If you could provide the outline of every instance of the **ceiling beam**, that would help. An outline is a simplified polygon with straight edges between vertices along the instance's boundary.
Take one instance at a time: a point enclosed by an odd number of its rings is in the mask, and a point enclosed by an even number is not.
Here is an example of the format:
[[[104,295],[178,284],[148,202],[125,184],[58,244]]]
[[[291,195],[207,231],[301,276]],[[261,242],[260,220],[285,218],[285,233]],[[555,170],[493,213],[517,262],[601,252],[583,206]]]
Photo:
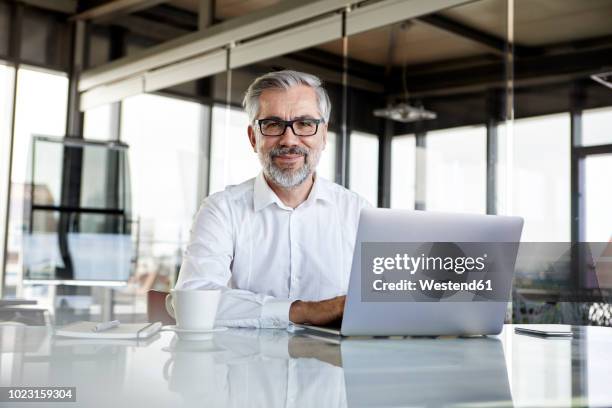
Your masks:
[[[190,31],[156,21],[149,20],[142,17],[132,15],[128,15],[113,20],[112,25],[122,27],[130,32],[146,38],[152,39],[158,42],[163,42],[188,34]]]
[[[576,79],[588,79],[590,75],[600,72],[607,67],[612,69],[612,45],[607,49],[589,50],[563,54],[548,55],[516,59],[514,67],[514,83],[516,91],[524,86],[531,86],[568,81]],[[445,96],[464,93],[480,92],[493,87],[505,87],[506,81],[504,64],[501,60],[496,62],[486,63],[474,66],[465,66],[444,71],[439,71],[412,73],[409,67],[407,78],[409,92],[412,97],[421,98],[436,96]],[[392,81],[388,84],[388,89],[401,89],[401,69],[394,69]],[[391,96],[401,97],[400,92]],[[442,67],[448,62],[440,62]]]
[[[277,30],[295,25],[299,22],[329,13],[356,2],[360,0],[286,0],[261,10],[214,25],[206,29],[186,35],[156,46],[149,48],[134,56],[128,56],[101,66],[83,72],[79,84],[79,90],[83,91],[155,69],[225,47],[230,44]]]
[[[83,20],[97,22],[107,20],[122,15],[129,14],[167,2],[169,0],[114,0],[86,10],[71,17],[70,20]]]
[[[230,48],[236,45],[268,34],[286,29],[290,30],[315,18],[323,18],[332,13],[337,13],[363,2],[362,0],[285,0],[276,4],[246,15],[230,19],[210,27],[144,50],[137,55],[128,56],[82,73],[79,83],[79,90],[83,92],[98,86],[106,85],[135,75],[143,75],[148,71],[156,69],[226,47]],[[367,2],[346,15],[346,33],[355,33],[374,28],[405,19],[413,18],[468,2],[473,0],[383,0],[371,4]]]
[[[192,32],[197,31],[198,29],[198,14],[175,7],[171,4],[162,4],[133,14],[133,15],[141,17],[150,20],[169,25]]]
[[[495,54],[501,56],[505,55],[508,51],[507,43],[506,39],[502,38],[496,36],[474,28],[468,25],[440,15],[428,15],[417,18],[417,20],[437,28],[459,36],[479,44]],[[536,55],[542,52],[539,48],[522,46],[514,43],[514,53],[519,56],[525,56]]]
[[[21,3],[43,9],[59,12],[67,14],[74,14],[77,10],[77,0],[19,0]]]

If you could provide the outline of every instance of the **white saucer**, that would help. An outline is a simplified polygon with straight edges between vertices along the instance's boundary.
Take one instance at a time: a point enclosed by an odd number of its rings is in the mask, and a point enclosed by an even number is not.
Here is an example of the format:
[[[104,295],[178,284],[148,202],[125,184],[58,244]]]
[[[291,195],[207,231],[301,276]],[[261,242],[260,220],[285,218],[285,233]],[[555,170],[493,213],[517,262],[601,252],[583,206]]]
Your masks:
[[[193,330],[181,329],[174,325],[164,326],[160,329],[163,331],[172,331],[176,332],[180,339],[185,340],[208,340],[212,338],[212,334],[217,332],[221,332],[227,330],[227,327],[216,327],[212,329],[197,330]]]

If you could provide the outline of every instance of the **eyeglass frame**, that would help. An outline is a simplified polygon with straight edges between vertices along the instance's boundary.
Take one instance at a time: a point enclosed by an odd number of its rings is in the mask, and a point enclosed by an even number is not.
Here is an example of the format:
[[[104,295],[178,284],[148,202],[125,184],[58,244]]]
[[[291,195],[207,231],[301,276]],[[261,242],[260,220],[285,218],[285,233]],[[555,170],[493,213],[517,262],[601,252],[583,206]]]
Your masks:
[[[254,121],[258,126],[260,132],[263,136],[268,137],[278,137],[283,135],[286,131],[288,126],[291,129],[294,135],[298,137],[310,137],[316,135],[320,124],[325,124],[325,120],[322,118],[317,119],[315,118],[299,118],[287,121],[281,119],[273,118],[264,118],[260,119],[257,119]],[[314,133],[307,135],[300,135],[296,133],[293,127],[293,123],[301,121],[313,121],[316,125]],[[273,121],[284,124],[283,130],[280,134],[276,135],[264,134],[262,127],[262,121]]]

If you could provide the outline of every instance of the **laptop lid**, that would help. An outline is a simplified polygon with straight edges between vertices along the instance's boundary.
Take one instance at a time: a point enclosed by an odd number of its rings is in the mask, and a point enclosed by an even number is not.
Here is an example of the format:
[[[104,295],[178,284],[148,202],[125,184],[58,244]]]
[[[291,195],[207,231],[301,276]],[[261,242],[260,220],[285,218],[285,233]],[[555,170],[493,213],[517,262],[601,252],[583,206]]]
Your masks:
[[[341,330],[343,336],[361,335],[368,336],[411,335],[419,336],[496,334],[501,331],[509,297],[518,247],[523,224],[522,218],[516,217],[383,209],[364,209],[361,213],[355,247],[351,273]],[[421,245],[436,243],[468,243],[489,245],[489,251],[497,251],[490,244],[509,243],[495,253],[495,275],[493,285],[498,292],[495,300],[476,297],[470,292],[455,293],[453,297],[422,301],[390,300],[380,301],[363,299],[365,280],[370,276],[362,270],[362,250],[370,250],[373,243],[384,246],[390,243],[411,243]],[[419,275],[410,277],[418,283]]]

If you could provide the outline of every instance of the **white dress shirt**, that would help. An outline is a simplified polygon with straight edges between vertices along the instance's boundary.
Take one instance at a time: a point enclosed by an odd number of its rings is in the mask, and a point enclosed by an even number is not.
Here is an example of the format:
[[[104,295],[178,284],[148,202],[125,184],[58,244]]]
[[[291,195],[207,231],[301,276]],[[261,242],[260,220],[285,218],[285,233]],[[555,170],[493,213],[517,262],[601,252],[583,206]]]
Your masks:
[[[294,209],[286,206],[273,191],[260,173],[257,177],[214,194],[205,199],[196,216],[176,285],[176,289],[219,289],[223,291],[217,314],[217,325],[235,327],[254,327],[281,328],[288,326],[290,305],[294,300],[316,301],[346,294],[360,212],[363,207],[369,205],[365,199],[341,186],[317,176],[307,200]]]

